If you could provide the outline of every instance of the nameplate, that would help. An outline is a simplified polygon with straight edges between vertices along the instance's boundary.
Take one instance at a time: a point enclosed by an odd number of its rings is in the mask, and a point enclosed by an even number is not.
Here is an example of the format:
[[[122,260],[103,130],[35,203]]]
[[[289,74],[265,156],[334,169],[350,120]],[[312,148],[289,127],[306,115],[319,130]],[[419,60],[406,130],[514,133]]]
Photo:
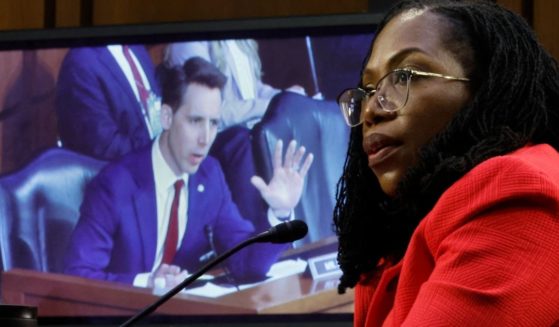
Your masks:
[[[337,252],[331,253],[314,257],[308,259],[309,270],[311,274],[313,280],[329,278],[338,276],[342,274],[342,273],[337,262]]]

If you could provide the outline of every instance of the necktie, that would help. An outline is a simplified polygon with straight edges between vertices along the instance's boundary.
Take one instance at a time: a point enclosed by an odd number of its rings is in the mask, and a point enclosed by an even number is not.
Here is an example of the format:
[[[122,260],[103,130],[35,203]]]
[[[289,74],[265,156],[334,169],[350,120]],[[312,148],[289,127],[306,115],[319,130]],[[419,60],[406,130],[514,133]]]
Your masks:
[[[148,118],[149,120],[148,109],[148,102],[149,92],[144,84],[137,66],[131,55],[130,49],[127,45],[123,45],[123,52],[126,59],[131,69],[135,82],[138,92],[142,108],[142,109]]]
[[[178,212],[180,196],[181,190],[185,182],[181,179],[176,181],[174,185],[175,191],[170,213],[169,224],[167,232],[166,239],[164,245],[164,251],[163,256],[162,263],[170,264],[173,260],[176,252],[178,240]]]

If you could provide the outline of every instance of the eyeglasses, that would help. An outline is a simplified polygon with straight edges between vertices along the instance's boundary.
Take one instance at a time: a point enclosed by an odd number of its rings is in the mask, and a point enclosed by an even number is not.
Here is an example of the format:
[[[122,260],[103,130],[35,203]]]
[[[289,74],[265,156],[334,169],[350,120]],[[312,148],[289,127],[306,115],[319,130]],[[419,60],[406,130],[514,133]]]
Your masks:
[[[403,108],[407,103],[409,95],[410,82],[413,76],[430,77],[436,77],[454,81],[469,81],[469,78],[455,77],[434,73],[418,71],[410,69],[396,69],[383,76],[378,82],[374,88],[355,88],[344,90],[338,98],[338,103],[344,116],[346,122],[351,128],[360,125],[363,121],[363,113],[368,104],[369,100],[376,94],[377,103],[380,108],[387,112],[394,112]]]

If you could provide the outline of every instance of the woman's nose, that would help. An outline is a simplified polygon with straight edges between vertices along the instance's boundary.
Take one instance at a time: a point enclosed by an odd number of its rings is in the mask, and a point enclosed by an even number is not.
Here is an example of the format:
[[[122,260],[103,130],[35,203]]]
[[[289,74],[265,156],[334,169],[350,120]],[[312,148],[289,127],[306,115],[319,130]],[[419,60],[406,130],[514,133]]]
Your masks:
[[[383,109],[382,108],[382,102],[385,101],[383,94],[373,94],[368,100],[364,107],[363,116],[363,125],[370,126],[377,125],[385,121],[393,119],[397,115],[393,112],[389,112]]]

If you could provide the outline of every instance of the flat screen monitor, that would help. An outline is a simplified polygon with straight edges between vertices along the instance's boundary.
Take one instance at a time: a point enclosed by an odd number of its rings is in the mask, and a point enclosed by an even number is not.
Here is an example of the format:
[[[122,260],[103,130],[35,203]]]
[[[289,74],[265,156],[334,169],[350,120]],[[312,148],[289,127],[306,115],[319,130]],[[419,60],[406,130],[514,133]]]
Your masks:
[[[315,156],[305,180],[301,199],[289,217],[306,221],[309,231],[305,238],[286,245],[264,279],[248,282],[232,281],[227,264],[218,265],[158,309],[149,319],[158,322],[170,317],[189,322],[297,321],[350,321],[352,309],[352,294],[337,295],[336,288],[340,272],[336,262],[337,243],[332,223],[336,186],[344,164],[349,132],[336,103],[337,95],[346,88],[358,86],[361,67],[368,51],[379,16],[374,14],[357,14],[313,17],[299,17],[125,26],[5,32],[0,34],[0,108],[0,258],[2,303],[38,306],[40,319],[62,323],[121,323],[170,289],[159,283],[152,288],[136,286],[132,283],[91,278],[66,273],[67,253],[72,251],[71,239],[81,215],[80,208],[92,180],[106,167],[128,155],[111,149],[111,139],[104,134],[115,121],[129,129],[134,108],[117,107],[126,96],[141,103],[140,89],[133,90],[134,68],[122,68],[125,57],[111,52],[126,45],[145,52],[133,54],[133,62],[152,72],[140,72],[140,79],[159,86],[159,79],[149,80],[146,75],[158,76],[163,66],[179,65],[192,53],[205,58],[227,76],[217,136],[209,154],[221,168],[228,192],[241,215],[258,230],[265,230],[269,220],[261,213],[262,201],[240,173],[246,166],[236,166],[240,162],[249,162],[255,174],[269,181],[273,173],[273,151],[276,142],[295,140]],[[211,205],[187,218],[185,235],[191,234],[203,244],[195,255],[200,267],[190,266],[191,274],[225,250],[213,244],[212,230],[207,228],[194,231],[193,220],[198,220],[213,209]],[[149,146],[158,134],[158,128],[148,124],[159,117],[148,114],[141,132],[149,135],[143,146]],[[218,186],[202,183],[189,190],[204,192]],[[160,93],[149,99],[157,112],[160,101]],[[133,254],[147,252],[140,241]],[[142,179],[153,180],[153,173],[146,173]],[[137,152],[140,145],[134,144],[129,152]],[[127,129],[127,138],[139,137]],[[126,263],[127,257],[112,258]],[[106,244],[114,245],[118,240],[109,240]],[[146,58],[152,65],[142,66]],[[156,202],[152,196],[144,200]],[[105,123],[96,120],[111,118]]]

